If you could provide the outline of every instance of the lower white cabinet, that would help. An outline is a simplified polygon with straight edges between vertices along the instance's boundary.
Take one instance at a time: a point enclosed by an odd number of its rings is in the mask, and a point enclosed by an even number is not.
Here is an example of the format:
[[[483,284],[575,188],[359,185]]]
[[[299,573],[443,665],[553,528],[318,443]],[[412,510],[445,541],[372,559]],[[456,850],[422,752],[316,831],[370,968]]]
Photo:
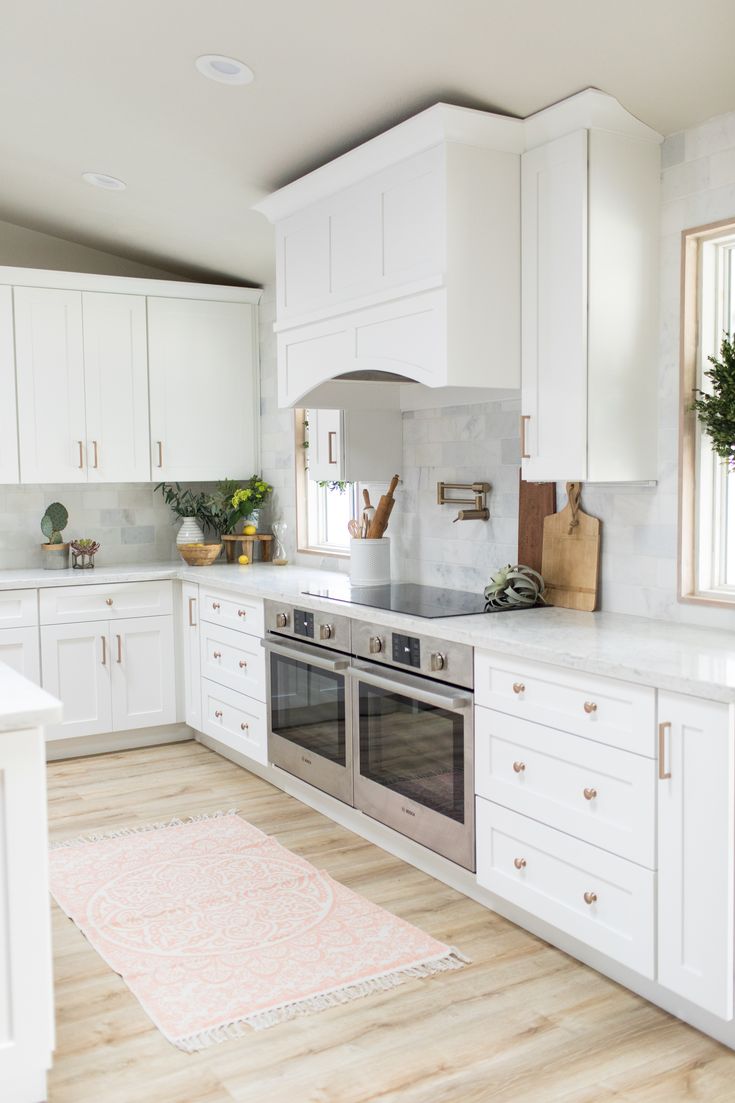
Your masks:
[[[31,681],[40,684],[40,664],[38,631],[36,627],[0,629],[0,662],[6,664]]]
[[[105,623],[43,625],[41,631],[42,685],[64,703],[63,721],[47,730],[49,741],[174,723],[176,716],[176,696],[173,621],[171,617],[144,617]]]
[[[267,709],[265,703],[251,698],[206,679],[202,679],[202,713],[203,731],[214,739],[263,765],[267,765]]]
[[[658,705],[659,731],[658,849],[658,980],[662,985],[727,1021],[733,1018],[733,976],[735,832],[734,806],[735,754],[732,712],[730,706],[674,693],[660,692]]]
[[[185,717],[186,723],[196,730],[202,731],[200,662],[199,641],[200,632],[199,623],[199,586],[193,583],[183,582],[182,587],[182,624],[183,638],[182,643]]]

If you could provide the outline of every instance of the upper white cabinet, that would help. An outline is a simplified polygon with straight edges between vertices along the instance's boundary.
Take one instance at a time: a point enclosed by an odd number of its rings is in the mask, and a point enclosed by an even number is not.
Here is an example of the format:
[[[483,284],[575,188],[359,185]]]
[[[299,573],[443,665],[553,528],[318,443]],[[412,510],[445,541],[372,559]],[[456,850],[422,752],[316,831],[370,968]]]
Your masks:
[[[19,479],[18,434],[17,430],[13,308],[11,288],[0,286],[0,393],[3,397],[0,407],[0,483],[17,483]]]
[[[258,421],[256,375],[257,358],[253,310],[247,303],[152,297],[148,299],[148,335],[150,390],[150,423],[153,477],[165,480],[214,480],[251,474],[257,465],[257,429]]]
[[[619,118],[603,120],[614,129],[582,126],[527,151],[522,158],[522,464],[525,480],[637,481],[656,478],[656,368],[659,165],[659,138],[618,106]],[[548,117],[538,135],[546,137],[557,121],[562,130],[571,123],[564,104],[541,113]]]
[[[727,1021],[733,1018],[733,966],[735,882],[735,735],[730,707],[679,694],[659,692],[658,716],[660,721],[658,815],[659,872],[658,877],[658,979],[662,985]]]
[[[524,145],[521,121],[439,104],[265,199],[257,207],[276,224],[277,312],[280,406],[305,404],[308,392],[326,380],[356,372],[386,372],[430,386],[518,387],[520,358],[520,154]]]
[[[87,481],[86,435],[82,319],[82,297],[80,291],[17,286],[14,290],[16,349],[16,364],[21,480],[26,483],[78,483]]]
[[[148,380],[146,334],[146,305],[144,296],[86,292],[82,296],[85,394],[86,404],[87,469],[89,481],[120,482],[149,481],[150,463],[148,421]]]
[[[402,467],[402,421],[400,412],[391,410],[343,410],[324,409],[309,411],[309,478],[315,481],[375,482],[389,480]]]

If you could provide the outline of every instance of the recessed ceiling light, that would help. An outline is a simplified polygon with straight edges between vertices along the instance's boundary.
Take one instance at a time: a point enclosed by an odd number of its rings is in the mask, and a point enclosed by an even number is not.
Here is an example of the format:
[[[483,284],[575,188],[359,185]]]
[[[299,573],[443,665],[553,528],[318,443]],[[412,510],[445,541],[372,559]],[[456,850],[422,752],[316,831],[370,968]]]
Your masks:
[[[125,190],[126,185],[123,181],[119,179],[104,173],[92,172],[86,172],[82,174],[82,179],[86,182],[94,186],[109,190]]]
[[[254,80],[254,73],[247,65],[236,59],[221,55],[201,55],[195,62],[197,70],[209,79],[226,84],[248,84]]]

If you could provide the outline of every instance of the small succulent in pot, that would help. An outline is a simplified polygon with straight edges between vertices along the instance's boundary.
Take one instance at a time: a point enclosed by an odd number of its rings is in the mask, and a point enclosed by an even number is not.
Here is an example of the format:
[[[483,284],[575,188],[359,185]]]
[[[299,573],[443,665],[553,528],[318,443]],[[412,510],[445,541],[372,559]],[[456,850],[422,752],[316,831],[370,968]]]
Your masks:
[[[491,576],[491,581],[485,589],[484,594],[488,608],[497,609],[501,608],[510,609],[528,608],[546,604],[544,599],[545,585],[542,576],[529,566],[509,564],[499,569]]]
[[[60,503],[56,502],[49,505],[41,521],[41,529],[48,543],[41,545],[44,556],[44,569],[64,569],[68,566],[69,544],[63,541],[62,533],[68,522],[68,510]]]
[[[90,569],[94,568],[94,556],[101,546],[98,541],[88,538],[79,538],[71,542],[72,562],[73,569]]]

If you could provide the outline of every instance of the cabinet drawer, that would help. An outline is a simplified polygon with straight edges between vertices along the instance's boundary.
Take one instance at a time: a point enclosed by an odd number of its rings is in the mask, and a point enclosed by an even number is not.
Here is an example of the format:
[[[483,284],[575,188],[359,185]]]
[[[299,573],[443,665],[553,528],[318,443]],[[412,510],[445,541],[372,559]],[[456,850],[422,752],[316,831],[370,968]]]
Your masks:
[[[200,620],[215,624],[221,624],[241,632],[260,637],[264,634],[263,600],[212,589],[200,585]]]
[[[475,710],[475,780],[478,795],[649,868],[655,868],[655,761],[554,729],[478,706]]]
[[[105,584],[89,584],[83,583],[73,586],[44,589],[40,591],[40,616],[42,624],[59,624],[90,621],[113,621],[124,618],[172,614],[173,609],[172,584],[170,580],[150,580],[141,582]]]
[[[202,721],[203,731],[214,739],[262,764],[267,765],[267,711],[264,703],[216,684],[206,679],[202,679]]]
[[[265,654],[257,637],[219,625],[214,625],[203,621],[200,625],[200,668],[202,676],[260,701],[265,701]]]
[[[655,757],[655,691],[651,688],[526,660],[509,660],[489,652],[475,651],[475,697],[477,704],[649,757]]]
[[[480,885],[586,944],[648,977],[654,975],[654,873],[478,797],[476,815],[477,843],[477,878]]]
[[[9,628],[31,627],[38,624],[38,614],[37,591],[32,589],[0,591],[0,629]]]

